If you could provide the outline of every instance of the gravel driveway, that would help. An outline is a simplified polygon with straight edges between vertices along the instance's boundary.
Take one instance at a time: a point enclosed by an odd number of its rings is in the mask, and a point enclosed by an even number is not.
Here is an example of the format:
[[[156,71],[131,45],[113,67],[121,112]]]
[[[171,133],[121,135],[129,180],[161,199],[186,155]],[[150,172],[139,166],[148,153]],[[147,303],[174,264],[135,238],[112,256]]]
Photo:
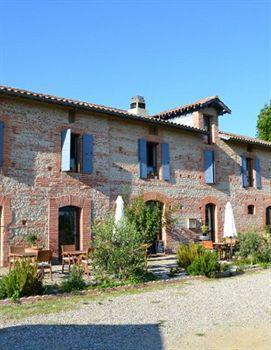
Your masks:
[[[271,339],[271,270],[266,270],[261,272],[246,274],[238,277],[215,280],[197,280],[140,293],[123,295],[102,300],[89,301],[72,311],[55,314],[34,316],[19,322],[3,324],[0,319],[0,349],[12,350],[19,349],[54,349],[58,350],[81,349],[105,350],[118,349],[132,349],[147,350],[174,349],[178,350],[189,349],[214,349],[241,350],[270,349]]]

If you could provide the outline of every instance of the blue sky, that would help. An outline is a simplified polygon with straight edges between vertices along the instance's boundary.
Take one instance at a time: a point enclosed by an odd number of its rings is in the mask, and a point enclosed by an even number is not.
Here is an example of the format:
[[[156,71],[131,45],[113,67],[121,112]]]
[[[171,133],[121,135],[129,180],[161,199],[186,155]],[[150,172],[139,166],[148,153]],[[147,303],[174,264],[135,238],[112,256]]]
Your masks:
[[[140,0],[104,1],[48,1],[0,0],[0,84],[86,100],[91,102],[127,109],[131,96],[138,94],[143,95],[146,99],[148,110],[152,113],[182,105],[206,96],[217,94],[232,110],[232,115],[221,117],[220,126],[222,130],[255,136],[256,119],[259,110],[271,99],[271,0],[243,1],[196,0],[187,1],[181,0],[155,1]]]

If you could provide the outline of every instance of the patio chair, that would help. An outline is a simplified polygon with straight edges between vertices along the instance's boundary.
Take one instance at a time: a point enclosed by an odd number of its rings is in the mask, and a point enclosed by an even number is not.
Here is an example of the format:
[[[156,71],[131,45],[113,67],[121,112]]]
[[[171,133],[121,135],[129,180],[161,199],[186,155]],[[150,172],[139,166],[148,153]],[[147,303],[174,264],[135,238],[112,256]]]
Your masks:
[[[70,268],[72,264],[76,264],[74,263],[76,262],[74,256],[70,253],[76,250],[75,247],[74,243],[73,245],[63,245],[61,246],[62,254],[62,273],[64,273],[64,266],[67,265],[70,273]]]
[[[214,246],[212,241],[202,241],[201,243],[205,249],[212,250],[214,249]]]
[[[45,269],[49,269],[50,271],[50,277],[52,281],[52,251],[50,250],[41,250],[39,251],[38,251],[36,260],[38,268],[42,273],[43,278],[44,276]]]
[[[15,262],[19,260],[21,258],[16,254],[23,255],[25,251],[25,248],[22,246],[10,246],[9,249],[9,269],[10,271],[12,267],[15,263]]]
[[[90,271],[89,267],[91,263],[91,260],[90,255],[94,250],[94,248],[88,248],[87,254],[81,256],[79,262],[79,263],[82,267],[84,272],[87,276],[90,276]]]

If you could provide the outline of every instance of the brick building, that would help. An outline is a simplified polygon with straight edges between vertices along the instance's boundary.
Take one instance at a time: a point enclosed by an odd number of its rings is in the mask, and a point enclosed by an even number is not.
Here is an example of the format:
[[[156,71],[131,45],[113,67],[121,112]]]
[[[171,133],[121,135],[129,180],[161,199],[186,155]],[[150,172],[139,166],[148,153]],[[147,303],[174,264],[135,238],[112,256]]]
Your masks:
[[[172,227],[164,228],[161,234],[166,250],[173,250],[180,240],[187,241],[195,237],[202,223],[208,224],[211,238],[215,241],[221,240],[225,204],[229,200],[233,206],[238,232],[254,228],[261,229],[270,222],[271,194],[271,144],[254,138],[241,136],[219,131],[219,119],[231,111],[216,95],[191,104],[150,116],[147,112],[144,99],[140,97],[134,98],[128,111],[2,86],[0,90],[0,196],[1,218],[0,245],[0,265],[7,264],[9,244],[17,244],[29,233],[38,231],[45,246],[50,247],[58,256],[60,244],[73,241],[80,248],[86,248],[91,238],[91,222],[96,218],[106,217],[118,194],[132,196],[142,193],[145,200],[160,202],[164,211],[173,206],[176,221]]]

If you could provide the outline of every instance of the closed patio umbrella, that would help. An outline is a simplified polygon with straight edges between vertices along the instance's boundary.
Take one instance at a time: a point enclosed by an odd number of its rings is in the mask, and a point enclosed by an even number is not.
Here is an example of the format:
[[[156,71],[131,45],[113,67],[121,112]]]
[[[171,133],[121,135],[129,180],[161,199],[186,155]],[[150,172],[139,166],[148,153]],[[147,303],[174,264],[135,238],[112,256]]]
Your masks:
[[[118,225],[124,218],[124,202],[122,198],[122,196],[118,195],[117,199],[115,203],[116,203],[115,220],[115,225]]]
[[[235,223],[233,211],[230,201],[226,203],[225,212],[224,225],[223,234],[223,238],[230,237],[232,241],[232,238],[237,236],[236,226]],[[230,257],[232,257],[232,242],[231,240],[230,251]]]
[[[233,210],[230,202],[227,202],[226,204],[225,211],[224,228],[223,233],[223,237],[236,237],[237,235],[237,234],[234,217]]]

